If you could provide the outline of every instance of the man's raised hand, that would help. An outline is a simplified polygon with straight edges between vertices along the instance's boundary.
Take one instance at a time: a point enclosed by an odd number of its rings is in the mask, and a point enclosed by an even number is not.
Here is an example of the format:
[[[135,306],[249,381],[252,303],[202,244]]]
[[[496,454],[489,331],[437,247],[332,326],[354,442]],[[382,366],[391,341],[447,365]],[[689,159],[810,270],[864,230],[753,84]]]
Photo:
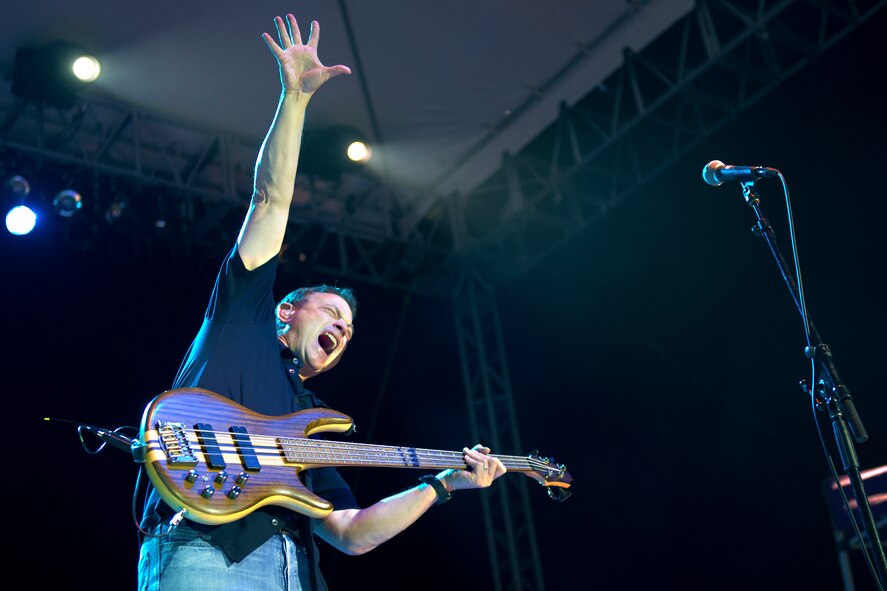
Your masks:
[[[269,33],[263,33],[263,38],[269,49],[278,61],[282,85],[285,92],[298,92],[310,95],[329,79],[342,74],[351,74],[351,69],[343,65],[324,66],[316,55],[320,32],[319,22],[312,21],[308,41],[303,43],[297,22],[293,14],[287,14],[286,21],[280,16],[274,17],[279,44]]]

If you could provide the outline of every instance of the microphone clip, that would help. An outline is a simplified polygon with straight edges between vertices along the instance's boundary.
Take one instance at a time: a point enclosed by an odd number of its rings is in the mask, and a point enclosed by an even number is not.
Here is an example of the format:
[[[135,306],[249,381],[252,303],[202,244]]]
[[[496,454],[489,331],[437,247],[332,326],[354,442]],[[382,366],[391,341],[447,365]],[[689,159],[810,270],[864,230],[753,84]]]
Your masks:
[[[753,207],[759,205],[761,200],[756,188],[756,184],[760,177],[752,180],[746,180],[741,182],[740,184],[743,196],[747,204]]]

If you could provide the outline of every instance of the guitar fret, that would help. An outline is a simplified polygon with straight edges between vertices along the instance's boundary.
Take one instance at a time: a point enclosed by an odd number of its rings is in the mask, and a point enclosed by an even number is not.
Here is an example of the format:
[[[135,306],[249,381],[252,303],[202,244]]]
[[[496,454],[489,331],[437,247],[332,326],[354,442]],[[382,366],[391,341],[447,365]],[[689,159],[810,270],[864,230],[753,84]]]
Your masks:
[[[341,442],[333,442],[294,438],[279,438],[280,442],[287,460],[297,463],[301,460],[308,460],[317,463],[345,464],[358,463],[369,463],[376,465],[415,467],[450,465],[456,456],[452,453],[449,461],[440,462],[441,453],[416,448],[363,445]]]

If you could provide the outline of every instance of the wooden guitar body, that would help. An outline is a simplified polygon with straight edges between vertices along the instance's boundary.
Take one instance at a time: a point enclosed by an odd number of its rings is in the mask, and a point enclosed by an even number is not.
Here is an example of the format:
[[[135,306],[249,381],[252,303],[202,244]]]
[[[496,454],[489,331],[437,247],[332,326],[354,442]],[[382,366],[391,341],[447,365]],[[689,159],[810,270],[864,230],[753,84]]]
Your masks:
[[[309,435],[326,431],[347,432],[353,425],[351,418],[335,411],[317,408],[281,416],[268,416],[255,413],[218,394],[203,389],[178,389],[157,397],[145,410],[141,427],[141,438],[147,449],[145,466],[151,480],[164,500],[173,508],[188,507],[188,519],[207,524],[220,524],[232,521],[266,505],[280,505],[313,517],[322,517],[333,511],[330,503],[310,492],[297,477],[301,470],[328,464],[310,462],[310,453],[288,459],[284,449],[301,441],[310,444]],[[249,443],[243,441],[244,432]]]

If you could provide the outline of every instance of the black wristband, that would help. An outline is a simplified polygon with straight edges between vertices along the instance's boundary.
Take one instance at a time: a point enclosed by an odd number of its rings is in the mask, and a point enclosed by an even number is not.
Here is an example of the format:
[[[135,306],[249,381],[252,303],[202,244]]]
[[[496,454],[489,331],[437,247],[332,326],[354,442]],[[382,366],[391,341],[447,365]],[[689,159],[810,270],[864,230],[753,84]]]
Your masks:
[[[428,474],[430,475],[425,475],[419,478],[419,481],[432,487],[437,494],[438,498],[435,504],[438,505],[443,503],[451,499],[452,495],[434,474]]]

